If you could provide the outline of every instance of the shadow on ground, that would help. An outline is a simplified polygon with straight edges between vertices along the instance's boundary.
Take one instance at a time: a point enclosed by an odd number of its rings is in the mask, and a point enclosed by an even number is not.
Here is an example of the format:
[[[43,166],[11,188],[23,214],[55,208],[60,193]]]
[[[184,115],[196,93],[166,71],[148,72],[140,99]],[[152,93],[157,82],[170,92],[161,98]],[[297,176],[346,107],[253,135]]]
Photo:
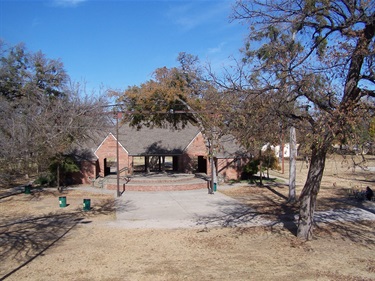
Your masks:
[[[255,186],[249,186],[241,187],[237,193],[228,193],[226,194],[238,200],[238,203],[227,202],[226,204],[220,204],[221,212],[215,215],[205,216],[199,217],[197,223],[203,226],[215,225],[223,227],[237,227],[262,225],[269,227],[271,231],[276,231],[285,230],[296,236],[297,232],[299,207],[298,201],[296,204],[288,204],[286,194],[288,190],[287,186],[278,184],[272,184],[263,187]],[[374,202],[361,202],[352,198],[348,198],[345,194],[341,192],[342,193],[318,199],[318,209],[314,216],[315,222],[316,237],[331,237],[345,239],[351,242],[359,243],[366,246],[374,245],[375,241],[375,234],[374,230],[375,224],[373,217],[375,205]]]
[[[236,227],[259,226],[265,226],[272,227],[281,225],[293,234],[296,234],[297,228],[295,217],[297,213],[297,205],[288,204],[284,195],[267,186],[261,188],[268,191],[257,195],[257,202],[252,202],[248,200],[247,195],[235,196],[231,196],[239,201],[236,202],[232,201],[220,202],[219,205],[220,212],[215,215],[202,216],[197,219],[197,225],[207,226],[214,225],[222,227]]]
[[[114,200],[104,200],[89,211],[78,210],[74,210],[62,213],[60,212],[51,213],[41,216],[29,216],[16,220],[8,218],[8,219],[0,219],[0,280],[3,280],[25,266],[53,246],[63,238],[71,231],[80,224],[87,224],[92,222],[91,220],[94,216],[103,215],[109,215],[114,213],[119,207]],[[29,198],[33,200],[39,196],[38,193],[33,193]],[[120,208],[127,208],[125,206]]]

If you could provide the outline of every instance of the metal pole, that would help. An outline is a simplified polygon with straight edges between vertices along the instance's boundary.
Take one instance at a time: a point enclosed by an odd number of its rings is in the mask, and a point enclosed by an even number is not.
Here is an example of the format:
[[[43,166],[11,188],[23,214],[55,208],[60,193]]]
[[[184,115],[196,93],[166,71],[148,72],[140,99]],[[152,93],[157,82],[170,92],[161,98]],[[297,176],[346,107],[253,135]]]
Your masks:
[[[297,154],[296,147],[296,134],[295,127],[291,125],[290,129],[289,150],[289,196],[288,201],[291,202],[295,202],[296,200],[296,158]]]
[[[281,173],[284,174],[284,140],[283,127],[281,122],[279,122],[280,130],[280,145],[279,156],[279,160],[281,163]]]
[[[118,122],[119,114],[116,110],[116,157],[117,173],[116,171],[117,177],[117,197],[121,196],[120,195],[119,186],[119,180],[120,182],[119,176],[120,178],[119,171],[119,126]]]
[[[214,143],[213,138],[214,140],[214,135],[212,135],[216,132],[213,130],[212,129],[211,145],[210,144],[211,164],[211,179],[210,190],[210,194],[214,194]]]
[[[211,179],[210,194],[211,194],[215,193],[213,192],[214,188],[214,161],[213,163],[214,159],[213,154],[211,156]]]

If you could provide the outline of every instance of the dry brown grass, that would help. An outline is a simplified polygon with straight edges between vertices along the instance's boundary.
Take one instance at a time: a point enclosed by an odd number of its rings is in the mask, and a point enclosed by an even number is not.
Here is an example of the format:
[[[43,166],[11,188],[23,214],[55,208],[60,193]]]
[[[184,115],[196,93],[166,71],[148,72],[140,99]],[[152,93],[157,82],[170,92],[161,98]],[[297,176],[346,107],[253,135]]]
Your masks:
[[[21,194],[0,199],[0,277],[9,280],[192,280],[347,280],[375,280],[375,228],[374,221],[366,221],[321,223],[315,226],[315,239],[304,244],[293,235],[293,216],[298,210],[298,205],[285,204],[288,191],[286,184],[278,183],[261,187],[246,184],[229,189],[224,193],[252,206],[256,212],[276,221],[283,222],[270,227],[193,229],[158,230],[152,229],[128,229],[111,227],[106,223],[115,219],[115,204],[112,196],[84,192],[76,190],[68,192],[68,208],[58,208],[58,197],[62,195],[53,189],[36,192],[31,195]],[[368,185],[374,187],[374,173],[358,170],[354,172],[348,166],[346,161],[331,158],[328,162],[317,204],[317,211],[357,207],[362,207],[361,203],[348,196],[346,190],[352,187],[362,188]],[[302,189],[306,169],[298,164],[297,193]],[[82,200],[86,197],[91,197],[93,209],[89,212],[82,211]],[[287,174],[273,173],[274,177],[287,178]],[[370,165],[375,166],[373,158],[369,160]]]

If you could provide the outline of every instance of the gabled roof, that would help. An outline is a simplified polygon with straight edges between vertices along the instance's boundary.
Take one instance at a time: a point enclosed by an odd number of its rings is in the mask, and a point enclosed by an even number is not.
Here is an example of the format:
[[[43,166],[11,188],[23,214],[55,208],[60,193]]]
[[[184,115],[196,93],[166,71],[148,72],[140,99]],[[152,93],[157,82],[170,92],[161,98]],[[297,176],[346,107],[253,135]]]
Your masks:
[[[234,158],[241,155],[244,155],[245,151],[244,150],[237,141],[234,136],[230,135],[224,135],[220,138],[219,143],[219,148],[215,156],[218,158]]]
[[[116,142],[116,137],[110,132],[102,141],[98,147],[97,145],[96,151],[95,149],[94,153],[97,157],[97,151],[100,150],[101,146],[110,138],[113,138]],[[118,144],[121,146],[122,150],[123,148],[128,154],[128,151],[123,147],[121,143]]]
[[[102,130],[104,131],[99,132],[95,131],[91,133],[90,137],[80,141],[80,142],[75,143],[71,149],[71,150],[67,152],[70,153],[75,156],[77,160],[81,161],[82,160],[89,160],[89,161],[97,159],[97,157],[95,153],[98,147],[101,143],[108,135],[108,131]]]
[[[128,151],[129,155],[175,155],[182,154],[183,152],[194,138],[199,134],[199,129],[189,124],[183,129],[179,130],[167,128],[156,128],[158,127],[151,128],[143,127],[138,130],[129,126],[128,124],[123,124],[119,129],[119,143]],[[116,138],[116,132],[115,130],[111,132]]]

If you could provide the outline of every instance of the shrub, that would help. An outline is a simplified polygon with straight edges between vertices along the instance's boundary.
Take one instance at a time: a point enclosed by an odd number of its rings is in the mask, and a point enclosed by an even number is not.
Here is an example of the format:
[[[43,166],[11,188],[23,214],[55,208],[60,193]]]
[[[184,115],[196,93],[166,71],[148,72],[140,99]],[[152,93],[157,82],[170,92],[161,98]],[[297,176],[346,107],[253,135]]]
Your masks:
[[[34,182],[34,184],[41,185],[49,185],[51,183],[51,179],[50,176],[42,175],[43,176],[39,176]]]

